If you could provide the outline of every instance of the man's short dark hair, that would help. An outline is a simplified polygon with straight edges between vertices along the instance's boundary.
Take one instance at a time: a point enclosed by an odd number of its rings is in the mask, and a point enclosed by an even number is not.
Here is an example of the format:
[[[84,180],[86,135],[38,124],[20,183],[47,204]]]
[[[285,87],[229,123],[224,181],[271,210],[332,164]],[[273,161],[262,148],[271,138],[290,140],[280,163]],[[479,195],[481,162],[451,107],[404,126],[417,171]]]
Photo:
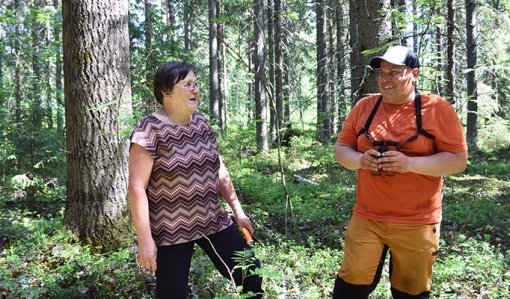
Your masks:
[[[194,70],[194,66],[181,61],[170,61],[160,65],[156,71],[153,78],[153,92],[156,99],[158,103],[163,104],[163,92],[171,92],[173,89],[176,83],[185,78],[190,72]]]

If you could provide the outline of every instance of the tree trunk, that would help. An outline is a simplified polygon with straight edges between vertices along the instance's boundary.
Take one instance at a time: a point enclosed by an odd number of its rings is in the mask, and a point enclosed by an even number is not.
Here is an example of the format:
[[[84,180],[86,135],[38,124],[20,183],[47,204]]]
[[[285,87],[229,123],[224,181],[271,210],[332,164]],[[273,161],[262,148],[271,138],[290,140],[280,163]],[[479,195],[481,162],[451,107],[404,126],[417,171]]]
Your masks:
[[[398,10],[400,14],[405,15],[406,15],[406,0],[398,0]],[[401,45],[406,46],[408,46],[407,35],[406,37],[406,32],[404,29],[404,34],[402,34],[401,41]]]
[[[155,60],[155,56],[153,53],[153,31],[154,11],[153,7],[152,0],[144,0],[145,16],[144,36],[145,50],[145,82],[147,90],[152,90],[153,71],[157,66]],[[153,112],[159,108],[159,105],[153,96],[148,96],[145,101],[145,115]]]
[[[195,5],[189,2],[186,2],[183,9],[187,17],[183,19],[184,27],[184,50],[188,52],[192,50],[192,46],[193,27],[194,10],[193,7]]]
[[[268,86],[269,93],[268,98],[269,96],[270,126],[270,139],[275,140],[277,135],[276,132],[276,126],[275,119],[276,121],[275,110],[275,50],[274,41],[275,43],[274,14],[275,14],[274,7],[274,0],[268,0],[267,17],[267,33],[268,65],[268,77],[266,81]]]
[[[166,0],[167,6],[167,24],[172,28],[174,28],[176,25],[176,19],[174,5],[174,1],[172,0]]]
[[[438,95],[443,95],[443,82],[444,66],[443,43],[443,34],[441,28],[441,23],[435,22],[435,35],[436,43],[435,41],[436,47],[436,68],[437,72],[436,81],[436,90]],[[439,16],[442,14],[443,7],[438,7],[435,14]]]
[[[5,52],[5,47],[4,43],[5,39],[4,32],[0,32],[0,119],[3,120],[5,119],[4,107],[6,107],[6,99],[4,96],[4,86],[3,82],[4,78],[4,69],[5,65],[4,62],[6,58]],[[0,178],[0,182],[1,180],[3,178]],[[2,140],[1,136],[0,140]]]
[[[418,43],[419,45],[418,36],[419,38],[418,31],[418,24],[415,22],[414,21],[412,25],[413,31],[413,51],[414,53],[418,53]],[[417,5],[418,5],[416,1],[411,1],[412,3],[412,15],[414,16],[418,16],[418,12]]]
[[[46,104],[45,115],[47,123],[47,128],[51,129],[54,127],[53,114],[53,110],[52,83],[52,63],[49,61],[45,61],[45,78],[46,100]],[[53,50],[51,46],[52,38],[51,33],[52,29],[49,21],[46,21],[44,33],[45,37],[45,46],[47,51]]]
[[[256,53],[254,55],[254,59],[255,81],[254,85],[255,99],[255,109],[256,115],[255,119],[256,123],[256,140],[259,151],[268,151],[268,138],[267,133],[266,108],[267,106],[265,88],[265,70],[264,47],[264,0],[254,0],[254,37]]]
[[[478,134],[477,117],[478,110],[477,101],[477,82],[475,74],[476,74],[475,70],[477,62],[476,26],[476,22],[475,11],[476,7],[475,0],[465,0],[466,12],[466,26],[467,70],[467,94],[468,98],[467,111],[467,130],[466,135],[469,148],[472,152],[478,150],[477,141]]]
[[[337,109],[338,103],[338,98],[336,95],[336,87],[337,76],[336,72],[338,68],[334,67],[335,63],[335,37],[336,35],[335,30],[336,28],[334,23],[335,17],[334,0],[328,0],[326,6],[327,10],[326,12],[328,39],[328,49],[327,53],[328,57],[328,74],[329,78],[328,82],[329,100],[330,103],[329,108],[329,121],[328,136],[336,134],[336,130],[338,119]]]
[[[40,56],[41,50],[41,41],[40,36],[42,29],[41,24],[34,17],[30,18],[31,26],[31,51],[33,79],[31,83],[31,89],[33,98],[30,104],[31,105],[30,114],[32,127],[37,129],[42,127],[43,112],[42,107],[43,100],[42,93],[42,82],[43,78],[42,73],[42,64]],[[34,9],[41,9],[42,4],[38,0],[33,3]]]
[[[349,15],[350,19],[351,73],[351,95],[353,104],[362,97],[378,91],[377,84],[374,76],[370,74],[368,66],[370,58],[374,55],[367,55],[362,52],[381,46],[385,42],[382,37],[391,35],[391,25],[380,12],[389,8],[389,0],[380,1],[378,0],[369,0],[363,1],[349,0],[350,6]]]
[[[14,117],[16,126],[20,126],[22,113],[21,105],[23,94],[22,88],[21,69],[21,62],[20,58],[21,52],[21,46],[20,39],[15,37],[14,42],[15,66],[14,77],[14,82],[15,86],[14,90],[15,102],[15,110]],[[14,0],[14,8],[16,12],[16,16],[18,20],[21,20],[21,16],[19,15],[21,11],[21,0]],[[21,24],[18,22],[16,22],[15,29],[15,33],[17,37],[21,36]],[[17,144],[20,144],[20,140],[18,135],[18,140]],[[18,158],[17,162],[19,167],[19,159]]]
[[[327,23],[325,11],[325,0],[318,0],[316,3],[317,43],[317,123],[317,129],[316,140],[323,144],[329,144],[329,130],[330,126],[329,109],[328,73],[328,63],[326,25]]]
[[[62,96],[63,91],[62,84],[62,73],[63,69],[62,60],[62,52],[61,31],[58,25],[54,29],[54,38],[56,46],[55,57],[55,97],[57,104],[56,121],[57,119],[57,130],[59,134],[64,135],[64,104]],[[60,0],[53,0],[53,4],[56,8],[60,4]]]
[[[345,46],[344,40],[342,37],[344,30],[344,13],[342,0],[337,0],[335,5],[336,9],[336,63],[337,71],[336,69],[337,76],[336,85],[338,101],[337,107],[338,109],[338,119],[337,128],[335,129],[335,133],[341,127],[341,123],[344,121],[347,114],[348,106],[349,105],[346,100],[343,93],[344,87],[345,58]]]
[[[284,45],[283,43],[282,20],[282,5],[281,0],[274,0],[274,12],[275,46],[275,90],[276,114],[277,127],[276,125],[277,130],[282,129],[283,115],[283,74],[284,62],[283,49]]]
[[[218,49],[219,60],[218,64],[219,68],[218,85],[218,89],[219,111],[221,121],[221,125],[220,129],[222,133],[226,133],[227,115],[227,105],[226,98],[228,75],[227,71],[226,56],[226,46],[225,27],[223,21],[218,24]],[[223,8],[219,1],[217,3],[217,11],[219,16],[222,16],[224,13]]]
[[[221,127],[221,121],[219,112],[218,69],[218,61],[217,20],[216,22],[217,15],[216,6],[217,0],[210,0],[209,3],[209,81],[210,85],[209,104],[209,110],[210,114],[211,122]]]
[[[290,66],[291,64],[290,59],[289,52],[287,48],[288,42],[286,36],[283,40],[285,47],[283,51],[283,62],[282,66],[283,66],[282,72],[283,78],[282,82],[283,84],[282,88],[283,94],[283,122],[290,122]]]
[[[64,221],[67,226],[79,236],[81,240],[103,251],[115,248],[127,240],[130,225],[127,206],[127,165],[128,143],[121,138],[118,133],[122,126],[119,122],[119,114],[123,112],[130,113],[130,67],[128,25],[128,2],[121,0],[68,0],[62,2],[64,54],[64,91],[66,108],[65,112],[67,132],[67,197]]]
[[[453,106],[455,103],[455,96],[456,92],[455,87],[455,75],[456,71],[455,52],[454,32],[455,28],[455,0],[447,0],[447,43],[446,72],[446,84],[444,93],[446,98],[447,98]]]

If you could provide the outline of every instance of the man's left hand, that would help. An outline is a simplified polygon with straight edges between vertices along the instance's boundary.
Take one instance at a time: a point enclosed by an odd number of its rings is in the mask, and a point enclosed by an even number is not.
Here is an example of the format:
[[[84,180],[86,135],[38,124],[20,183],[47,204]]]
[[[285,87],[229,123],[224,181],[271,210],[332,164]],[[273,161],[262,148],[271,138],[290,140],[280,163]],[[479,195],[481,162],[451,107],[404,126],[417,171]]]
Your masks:
[[[411,162],[412,158],[398,151],[387,151],[382,154],[381,158],[379,158],[379,163],[380,168],[384,171],[395,172],[405,173],[411,171],[412,164]]]

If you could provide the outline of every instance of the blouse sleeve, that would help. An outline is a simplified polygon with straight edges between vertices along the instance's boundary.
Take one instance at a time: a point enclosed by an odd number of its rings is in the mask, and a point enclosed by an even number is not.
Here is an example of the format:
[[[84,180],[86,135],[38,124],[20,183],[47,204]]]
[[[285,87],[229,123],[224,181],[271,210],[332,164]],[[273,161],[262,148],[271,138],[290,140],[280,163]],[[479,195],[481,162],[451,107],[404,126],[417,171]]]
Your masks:
[[[148,151],[151,156],[155,159],[157,158],[157,147],[158,141],[156,129],[153,122],[147,117],[141,119],[135,127],[131,134],[130,141],[131,144],[135,143],[141,146]]]

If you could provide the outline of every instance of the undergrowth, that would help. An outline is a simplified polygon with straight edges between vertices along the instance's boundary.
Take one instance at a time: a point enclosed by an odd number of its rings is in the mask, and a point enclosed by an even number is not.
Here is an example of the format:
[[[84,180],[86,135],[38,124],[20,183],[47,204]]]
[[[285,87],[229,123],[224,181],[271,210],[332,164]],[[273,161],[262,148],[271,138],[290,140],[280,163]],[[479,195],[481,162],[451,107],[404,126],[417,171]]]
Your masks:
[[[239,147],[235,139],[223,139],[220,147],[244,208],[254,224],[256,243],[254,250],[262,265],[260,273],[264,278],[265,298],[330,298],[336,273],[343,259],[343,238],[354,202],[356,174],[338,166],[332,156],[332,147],[305,142],[311,138],[294,138],[292,146],[281,151],[287,186],[292,204],[291,213],[287,210],[278,168],[276,151],[254,155],[246,146]],[[52,201],[45,195],[41,204],[28,207],[22,198],[13,199],[13,191],[4,189],[0,197],[0,251],[0,297],[9,298],[154,298],[154,275],[139,270],[136,261],[136,245],[100,255],[81,243],[62,226],[63,201],[60,195]],[[432,298],[510,298],[510,209],[509,156],[504,153],[479,153],[471,159],[466,173],[445,178],[443,222],[441,230],[441,252],[434,267]],[[189,291],[190,298],[241,298],[229,282],[222,278],[202,251],[197,248],[191,267]],[[388,268],[386,264],[381,281],[371,298],[390,298]],[[65,194],[61,188],[57,194]]]

